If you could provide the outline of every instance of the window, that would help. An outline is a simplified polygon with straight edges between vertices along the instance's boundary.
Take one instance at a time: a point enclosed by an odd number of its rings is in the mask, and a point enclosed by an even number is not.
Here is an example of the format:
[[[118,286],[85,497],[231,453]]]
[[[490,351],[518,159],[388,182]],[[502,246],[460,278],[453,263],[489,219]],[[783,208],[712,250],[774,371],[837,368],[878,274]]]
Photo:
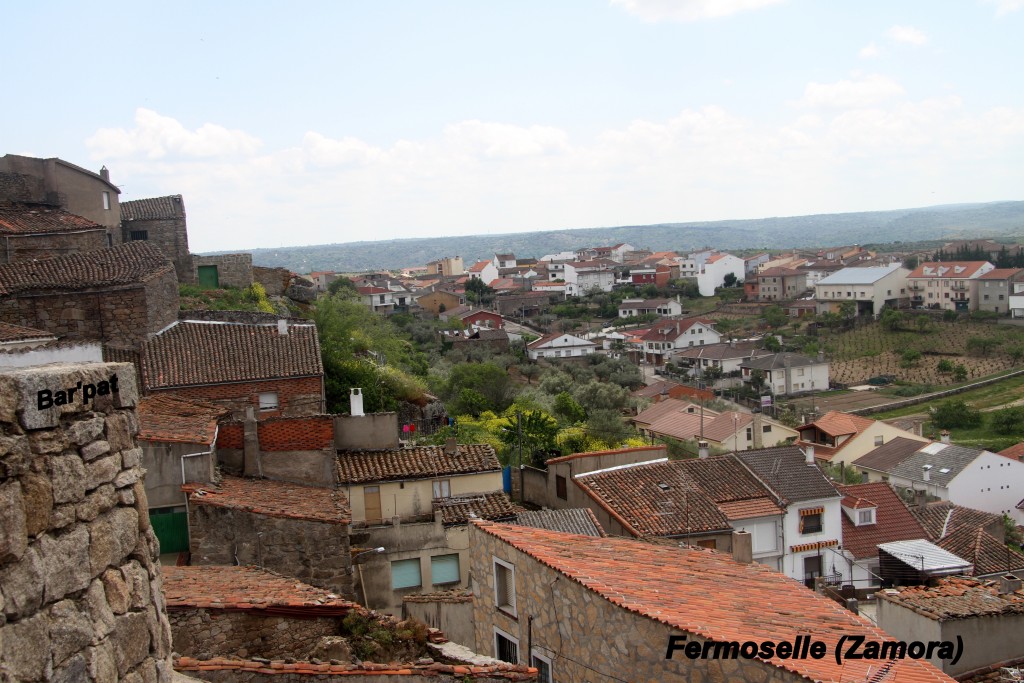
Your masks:
[[[563,500],[567,500],[567,481],[565,477],[556,474],[556,494],[558,498]]]
[[[515,583],[514,566],[495,557],[493,561],[495,584],[495,603],[498,608],[516,617]]]
[[[858,520],[857,525],[869,525],[875,523],[875,509],[858,510]]]
[[[747,429],[746,427],[746,438],[748,441],[752,440],[752,428],[748,427]]]
[[[877,446],[882,446],[884,443],[884,436],[882,435],[878,435],[874,437],[874,444],[877,448]]]
[[[800,534],[806,534],[819,533],[823,530],[822,523],[822,511],[804,515],[804,511],[801,511],[800,526]]]
[[[772,431],[772,427],[770,424],[766,424],[762,426],[762,432],[765,433],[769,433]]]
[[[433,585],[437,585],[451,583],[458,583],[460,580],[460,567],[458,554],[449,554],[431,557],[431,580]]]
[[[144,230],[131,230],[129,234],[130,241],[148,241],[148,231]]]
[[[519,659],[518,653],[519,645],[518,640],[503,631],[499,629],[495,628],[495,657],[500,660],[513,664],[519,664]]]
[[[419,558],[413,558],[409,559],[391,561],[392,590],[396,590],[415,587],[420,588],[422,583],[420,569],[420,562]]]
[[[531,653],[531,666],[538,669],[538,674],[537,681],[540,683],[552,683],[551,666],[551,662],[550,658],[540,653],[535,648]]]
[[[102,204],[104,210],[111,210],[110,194],[108,191],[102,191]]]
[[[261,392],[258,397],[259,403],[259,407],[260,411],[278,410],[279,408],[278,394],[275,392]]]
[[[450,480],[445,479],[443,480],[437,480],[433,481],[433,499],[451,498],[450,485]]]

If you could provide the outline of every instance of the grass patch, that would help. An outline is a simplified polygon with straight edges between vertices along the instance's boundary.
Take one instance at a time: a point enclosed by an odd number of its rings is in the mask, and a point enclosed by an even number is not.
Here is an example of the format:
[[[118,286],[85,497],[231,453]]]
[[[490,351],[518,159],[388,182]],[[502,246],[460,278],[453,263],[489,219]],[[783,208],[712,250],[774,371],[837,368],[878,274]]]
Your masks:
[[[1021,398],[1024,387],[1024,375],[1007,378],[989,385],[964,392],[951,397],[944,397],[921,403],[879,413],[875,413],[870,416],[874,419],[888,419],[928,412],[930,407],[950,398],[960,399],[978,409],[995,408],[1005,405]]]
[[[985,421],[982,425],[974,428],[961,428],[950,430],[951,443],[965,447],[981,449],[997,452],[1021,442],[1021,436],[1009,436],[995,434]],[[922,426],[924,436],[938,440],[940,430],[930,422],[925,422]]]

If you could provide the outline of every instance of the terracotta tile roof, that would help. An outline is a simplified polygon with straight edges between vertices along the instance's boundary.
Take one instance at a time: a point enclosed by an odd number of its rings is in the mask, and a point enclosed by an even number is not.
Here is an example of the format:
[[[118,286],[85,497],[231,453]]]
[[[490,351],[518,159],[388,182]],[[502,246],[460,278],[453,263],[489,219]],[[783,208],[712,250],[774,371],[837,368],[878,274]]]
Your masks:
[[[215,441],[218,420],[231,411],[225,407],[201,401],[184,399],[163,395],[152,395],[140,399],[137,409],[140,425],[138,439],[152,441],[193,443],[210,445]]]
[[[476,263],[467,270],[467,272],[481,272],[486,269],[487,265],[492,265],[490,261],[481,261]]]
[[[980,576],[1010,572],[1024,569],[1024,555],[1010,547],[981,528],[971,528],[965,525],[956,529],[937,542],[940,547],[974,564],[973,575]]]
[[[103,226],[85,218],[51,206],[30,204],[8,204],[0,203],[0,234],[9,235],[22,235],[73,232],[96,230],[106,230]]]
[[[316,328],[313,324],[288,325],[288,335],[280,335],[276,324],[266,325],[178,321],[145,342],[141,360],[144,386],[149,389],[323,375],[323,367]]]
[[[126,201],[119,202],[122,221],[171,219],[185,217],[182,194],[160,197]]]
[[[911,508],[911,511],[927,532],[932,540],[937,543],[950,534],[959,529],[964,528],[972,531],[979,529],[994,529],[1002,525],[1002,519],[999,515],[956,505],[947,501],[938,501]]]
[[[309,486],[273,480],[224,476],[219,485],[207,484],[188,484],[182,488],[189,493],[189,503],[196,505],[206,505],[230,508],[272,517],[299,519],[346,525],[351,522],[351,513],[347,499],[341,491],[336,489]]]
[[[1021,592],[999,595],[996,587],[986,585],[974,579],[958,577],[939,580],[935,587],[918,586],[884,590],[877,594],[878,598],[910,609],[917,613],[938,621],[1005,614],[1024,614],[1024,596]]]
[[[666,415],[680,411],[685,412],[692,408],[696,412],[700,410],[699,405],[685,400],[671,398],[660,401],[648,407],[633,418],[634,422],[639,424],[648,425]]]
[[[359,609],[359,605],[343,599],[327,590],[308,585],[296,579],[252,566],[215,566],[162,566],[164,595],[168,611],[187,609],[213,609],[274,612],[282,612],[312,616],[336,616],[346,614],[353,609]]]
[[[833,410],[828,412],[813,422],[797,427],[798,432],[815,428],[831,436],[851,435],[860,433],[875,423],[873,419]]]
[[[4,322],[0,322],[0,343],[9,342],[17,342],[41,340],[51,340],[57,337],[46,331],[14,324]]]
[[[684,319],[665,319],[657,321],[642,338],[645,341],[674,341],[692,327],[698,325],[713,329],[714,321],[706,318],[686,318]]]
[[[824,643],[831,654],[843,636],[862,634],[869,640],[889,640],[889,635],[844,609],[832,600],[819,596],[786,576],[763,565],[737,563],[727,554],[699,549],[647,543],[618,537],[598,538],[571,535],[524,527],[477,521],[476,528],[499,539],[622,608],[675,628],[718,642],[743,641],[791,640],[798,631]],[[765,663],[816,681],[869,680],[868,670],[877,671],[879,662],[847,659],[841,668],[831,656],[820,659],[768,659]],[[953,681],[928,663],[906,659],[893,664],[896,680],[906,683],[924,681]]]
[[[434,511],[441,511],[443,524],[448,525],[465,524],[470,518],[471,514],[481,519],[505,521],[513,518],[524,509],[515,504],[504,491],[493,491],[482,493],[462,494],[448,498],[434,500],[432,506]]]
[[[447,590],[429,593],[402,595],[403,603],[472,603],[473,599],[473,594],[471,590],[464,588],[456,588]]]
[[[784,512],[775,504],[771,492],[731,456],[717,456],[712,458],[645,463],[577,475],[574,480],[577,485],[635,536],[682,536],[731,530],[730,520],[757,516],[780,515]]]
[[[540,338],[529,343],[527,347],[531,349],[552,348],[569,348],[592,347],[596,346],[595,343],[570,334],[558,332],[545,335]],[[556,340],[566,336],[567,343],[555,346],[551,344]]]
[[[493,447],[487,444],[460,444],[456,453],[447,454],[444,446],[423,446],[377,451],[339,451],[337,459],[340,482],[346,484],[394,480],[430,478],[445,475],[497,472],[501,469]]]
[[[664,414],[648,423],[646,428],[650,431],[663,436],[683,440],[698,438],[702,431],[700,409],[692,413],[685,411],[675,411]],[[747,427],[754,420],[750,413],[731,411],[719,413],[705,409],[703,419],[703,435],[707,440],[721,443]]]
[[[10,295],[25,292],[45,290],[79,290],[96,287],[141,283],[167,272],[173,272],[173,263],[154,246],[146,242],[138,241],[110,248],[48,259],[12,263],[0,266],[0,295]]]
[[[567,508],[569,509],[529,511],[519,513],[514,521],[508,523],[573,534],[597,537],[608,536],[592,511],[588,508]]]
[[[795,446],[778,447],[738,452],[736,456],[763,482],[787,503],[791,503],[828,498],[836,498],[840,496],[833,485],[817,466],[806,465],[804,454]]]
[[[631,392],[633,396],[648,398],[654,398],[662,396],[664,394],[674,399],[679,399],[685,397],[698,399],[713,400],[714,396],[713,392],[690,387],[667,380],[660,380],[651,384]]]
[[[852,553],[855,559],[878,558],[877,544],[903,540],[928,539],[928,534],[900,498],[887,483],[881,482],[837,487],[846,497],[841,505],[858,510],[875,506],[875,523],[857,526],[844,511],[842,515],[842,536],[844,548]]]
[[[368,295],[387,294],[391,292],[391,290],[385,288],[374,286],[365,286],[361,287],[357,287],[357,292],[361,295]]]
[[[570,455],[551,458],[546,461],[549,464],[561,463],[570,460],[597,457],[634,452],[647,452],[651,453],[651,459],[667,457],[667,446],[663,445],[647,446],[621,449],[575,453]]]
[[[239,676],[255,674],[290,676],[307,676],[312,680],[322,680],[318,675],[337,676],[359,676],[361,680],[372,680],[372,676],[386,677],[399,676],[409,676],[416,681],[439,679],[443,676],[448,680],[471,680],[492,681],[499,679],[514,681],[537,681],[537,668],[503,663],[482,665],[470,665],[434,663],[428,664],[397,663],[379,664],[364,661],[360,664],[336,664],[325,662],[278,660],[268,661],[264,659],[254,660],[232,659],[217,657],[202,660],[180,656],[173,663],[174,669],[179,672],[228,671],[239,672]]]
[[[997,454],[1011,458],[1011,459],[1020,461],[1024,456],[1024,442],[1016,444],[1001,451]]]
[[[781,267],[773,267],[759,272],[757,276],[762,278],[767,277],[788,277],[800,275],[805,275],[805,273],[798,270]]]
[[[985,280],[1004,280],[1009,279],[1022,272],[1022,269],[1012,268],[997,268],[980,276],[978,279]]]
[[[921,448],[929,444],[925,442],[917,441],[903,437],[897,437],[867,453],[851,464],[855,466],[885,472],[907,459]]]
[[[928,262],[922,263],[912,272],[908,275],[908,279],[970,279],[982,267],[989,264],[985,261],[950,261],[946,262]]]

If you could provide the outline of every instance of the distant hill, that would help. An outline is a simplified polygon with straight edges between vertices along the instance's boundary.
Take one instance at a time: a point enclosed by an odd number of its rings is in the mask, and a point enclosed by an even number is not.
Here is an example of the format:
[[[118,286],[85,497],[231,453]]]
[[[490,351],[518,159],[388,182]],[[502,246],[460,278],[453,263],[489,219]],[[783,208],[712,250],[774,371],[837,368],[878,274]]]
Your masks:
[[[496,253],[513,253],[518,257],[534,257],[585,247],[628,243],[638,248],[687,252],[706,246],[728,250],[761,248],[765,249],[901,242],[914,242],[1024,234],[1024,200],[992,203],[947,205],[901,210],[813,215],[807,216],[595,228],[503,234],[355,242],[351,243],[251,250],[255,265],[290,268],[293,272],[386,270],[419,265],[440,257],[461,255],[467,265],[491,257]]]

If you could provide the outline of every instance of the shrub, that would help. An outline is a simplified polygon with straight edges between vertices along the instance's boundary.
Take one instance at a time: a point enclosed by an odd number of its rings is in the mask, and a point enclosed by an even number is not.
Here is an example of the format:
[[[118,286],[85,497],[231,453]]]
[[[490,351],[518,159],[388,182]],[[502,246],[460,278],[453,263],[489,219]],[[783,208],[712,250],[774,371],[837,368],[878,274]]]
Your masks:
[[[1024,431],[1024,407],[1011,407],[1005,409],[994,411],[989,418],[989,423],[992,429],[997,433],[1003,435],[1009,435],[1018,434]]]
[[[952,373],[954,370],[954,363],[948,359],[943,359],[938,362],[936,366],[936,370],[941,373]]]
[[[934,425],[941,429],[970,428],[979,426],[983,420],[981,412],[972,408],[962,400],[948,400],[931,409],[931,419]]]

